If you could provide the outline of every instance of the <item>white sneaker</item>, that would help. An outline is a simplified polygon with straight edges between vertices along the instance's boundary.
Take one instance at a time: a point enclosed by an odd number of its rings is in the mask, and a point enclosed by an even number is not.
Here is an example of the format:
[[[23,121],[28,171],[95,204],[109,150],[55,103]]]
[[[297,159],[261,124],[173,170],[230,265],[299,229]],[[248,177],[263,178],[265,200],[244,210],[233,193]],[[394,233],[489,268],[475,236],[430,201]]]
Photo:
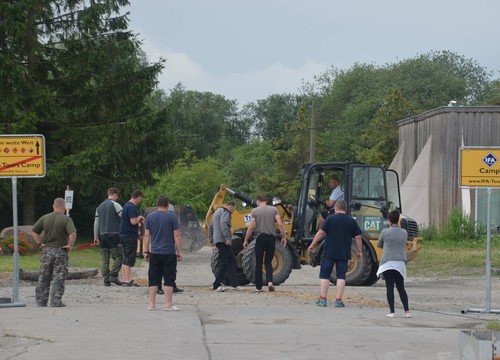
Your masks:
[[[231,287],[232,290],[239,291],[243,291],[243,288],[239,286],[235,286],[237,287]]]
[[[412,316],[410,312],[405,312],[404,317],[405,318],[411,318]]]
[[[391,318],[395,318],[395,313],[390,313],[386,314],[386,317]]]
[[[225,290],[225,289],[222,285],[220,286],[215,290],[218,292],[224,292]]]

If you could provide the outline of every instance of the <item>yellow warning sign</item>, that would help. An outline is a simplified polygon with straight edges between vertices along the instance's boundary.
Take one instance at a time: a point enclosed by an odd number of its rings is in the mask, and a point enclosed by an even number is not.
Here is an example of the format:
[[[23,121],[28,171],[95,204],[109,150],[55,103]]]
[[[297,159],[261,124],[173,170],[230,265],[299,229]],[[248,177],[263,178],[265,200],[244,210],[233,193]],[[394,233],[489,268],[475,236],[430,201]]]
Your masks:
[[[500,147],[491,148],[469,147],[460,147],[459,166],[459,181],[460,187],[470,187],[489,188],[500,187]]]
[[[34,134],[36,135],[0,135],[0,177],[44,177],[46,172],[45,149],[45,139],[43,135]]]

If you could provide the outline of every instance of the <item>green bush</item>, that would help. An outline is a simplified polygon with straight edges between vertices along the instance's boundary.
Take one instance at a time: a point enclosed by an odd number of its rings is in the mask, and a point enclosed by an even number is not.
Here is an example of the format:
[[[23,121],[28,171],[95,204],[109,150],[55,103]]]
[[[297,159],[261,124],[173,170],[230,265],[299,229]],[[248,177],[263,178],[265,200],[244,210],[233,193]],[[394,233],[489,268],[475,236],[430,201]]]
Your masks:
[[[439,241],[441,238],[441,234],[436,226],[432,225],[426,228],[421,226],[420,227],[420,234],[426,242],[427,241]]]
[[[425,241],[429,241],[445,243],[465,243],[472,244],[476,242],[481,241],[486,233],[485,226],[481,224],[476,224],[470,216],[458,209],[453,209],[446,222],[440,229],[433,225],[426,228],[424,227],[420,227],[420,233]]]
[[[442,237],[444,241],[455,242],[464,242],[477,240],[479,236],[476,230],[476,225],[474,221],[465,213],[459,209],[453,209],[449,216],[447,221],[443,229],[442,233]]]

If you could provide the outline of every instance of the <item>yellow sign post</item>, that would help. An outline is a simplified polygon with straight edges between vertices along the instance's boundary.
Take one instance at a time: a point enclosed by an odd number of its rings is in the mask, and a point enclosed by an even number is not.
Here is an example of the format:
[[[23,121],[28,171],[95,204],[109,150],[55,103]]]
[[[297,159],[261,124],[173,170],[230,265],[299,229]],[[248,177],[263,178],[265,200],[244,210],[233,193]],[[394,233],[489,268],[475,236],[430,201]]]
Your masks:
[[[460,187],[471,188],[491,188],[500,187],[500,147],[491,148],[479,147],[460,147],[459,172],[459,183]]]
[[[17,178],[44,177],[46,172],[45,145],[45,139],[43,135],[19,135],[0,135],[0,178],[11,178],[12,183],[13,225],[13,238],[14,242],[13,265],[13,296],[10,303],[1,303],[0,307],[13,307],[24,306],[27,304],[19,302],[19,262],[18,239],[18,217],[17,194]]]
[[[44,177],[46,173],[45,144],[45,139],[43,135],[36,134],[34,135],[0,135],[0,177]]]
[[[500,187],[500,147],[461,147],[459,151],[459,183],[461,188],[487,188],[487,219],[486,228],[487,232],[486,237],[486,304],[485,309],[478,309],[474,308],[462,310],[462,313],[473,312],[500,313],[500,310],[492,310],[491,307],[491,198],[492,188],[496,188]]]

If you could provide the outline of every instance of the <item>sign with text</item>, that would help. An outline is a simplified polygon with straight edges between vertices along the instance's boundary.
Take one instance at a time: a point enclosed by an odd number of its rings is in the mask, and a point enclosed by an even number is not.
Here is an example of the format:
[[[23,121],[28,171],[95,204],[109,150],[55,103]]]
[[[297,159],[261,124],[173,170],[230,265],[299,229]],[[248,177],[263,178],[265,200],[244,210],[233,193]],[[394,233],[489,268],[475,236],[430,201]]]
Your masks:
[[[32,135],[0,135],[0,177],[44,177],[46,173],[45,144],[45,139],[43,135],[36,134]]]
[[[459,154],[459,183],[460,187],[475,188],[491,188],[500,187],[500,147],[461,147]]]

